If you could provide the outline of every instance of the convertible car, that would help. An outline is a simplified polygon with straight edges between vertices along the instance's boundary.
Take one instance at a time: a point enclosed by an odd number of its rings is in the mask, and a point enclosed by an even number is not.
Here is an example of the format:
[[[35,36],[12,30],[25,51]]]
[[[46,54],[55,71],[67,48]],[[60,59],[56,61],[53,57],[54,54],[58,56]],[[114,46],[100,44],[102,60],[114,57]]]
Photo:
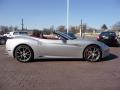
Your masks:
[[[98,41],[89,40],[81,39],[75,39],[66,34],[61,32],[55,31],[53,36],[51,37],[53,38],[48,38],[48,35],[45,39],[45,35],[44,38],[40,37],[26,36],[21,36],[10,39],[7,40],[6,45],[6,49],[9,55],[13,57],[17,60],[21,62],[28,62],[35,59],[40,59],[42,57],[49,57],[70,58],[83,58],[85,60],[93,62],[98,61],[102,58],[103,58],[109,55],[109,47],[103,43]],[[54,39],[53,37],[54,35]]]

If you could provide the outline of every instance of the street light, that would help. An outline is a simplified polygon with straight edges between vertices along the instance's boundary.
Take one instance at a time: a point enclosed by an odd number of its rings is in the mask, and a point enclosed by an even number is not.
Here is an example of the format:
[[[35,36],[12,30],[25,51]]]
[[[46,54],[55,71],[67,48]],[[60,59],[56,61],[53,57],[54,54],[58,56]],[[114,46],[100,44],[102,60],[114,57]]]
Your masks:
[[[67,34],[69,31],[69,4],[70,4],[69,0],[67,0]]]

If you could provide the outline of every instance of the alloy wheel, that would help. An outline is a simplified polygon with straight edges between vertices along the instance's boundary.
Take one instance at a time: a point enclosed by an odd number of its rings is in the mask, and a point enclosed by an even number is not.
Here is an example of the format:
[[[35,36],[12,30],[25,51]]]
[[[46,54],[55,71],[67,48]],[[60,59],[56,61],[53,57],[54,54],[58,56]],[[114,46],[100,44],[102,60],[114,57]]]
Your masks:
[[[85,60],[94,62],[100,60],[101,56],[101,52],[100,48],[94,45],[87,47],[84,52],[84,58]]]
[[[23,62],[27,62],[31,60],[32,58],[33,60],[33,53],[30,47],[26,45],[22,45],[18,46],[15,50],[15,58],[19,61]]]

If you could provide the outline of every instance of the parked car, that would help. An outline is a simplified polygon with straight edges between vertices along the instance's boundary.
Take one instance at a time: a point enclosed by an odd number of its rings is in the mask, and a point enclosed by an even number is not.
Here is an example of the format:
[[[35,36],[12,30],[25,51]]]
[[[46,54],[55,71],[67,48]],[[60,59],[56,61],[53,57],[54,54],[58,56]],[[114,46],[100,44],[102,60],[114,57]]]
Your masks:
[[[0,36],[0,45],[5,45],[7,40],[7,37],[5,36]]]
[[[97,38],[97,40],[102,42],[109,46],[119,46],[119,43],[118,42],[116,33],[111,31],[106,31],[108,32],[102,32]]]
[[[85,60],[93,62],[98,61],[102,58],[103,58],[109,55],[109,47],[103,43],[96,40],[92,41],[94,40],[75,39],[74,39],[67,35],[67,34],[56,31],[54,33],[57,37],[58,35],[58,39],[53,39],[41,38],[29,36],[21,36],[10,39],[7,40],[6,45],[6,49],[9,55],[13,57],[17,60],[21,62],[28,62],[35,59],[40,59],[40,57],[52,57],[67,58],[83,58]]]
[[[4,36],[8,37],[12,38],[10,37],[15,37],[21,35],[28,35],[28,32],[24,31],[13,31],[11,32],[6,33],[8,34],[4,34]]]

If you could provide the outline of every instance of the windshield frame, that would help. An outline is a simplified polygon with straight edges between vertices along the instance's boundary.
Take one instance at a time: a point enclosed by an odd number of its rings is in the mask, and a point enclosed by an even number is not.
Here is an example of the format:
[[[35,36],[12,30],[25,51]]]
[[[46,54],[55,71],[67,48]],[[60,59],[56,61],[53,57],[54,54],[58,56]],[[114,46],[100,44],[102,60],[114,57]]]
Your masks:
[[[61,32],[57,31],[55,31],[53,32],[66,40],[74,40],[76,38],[73,38],[66,33]]]

